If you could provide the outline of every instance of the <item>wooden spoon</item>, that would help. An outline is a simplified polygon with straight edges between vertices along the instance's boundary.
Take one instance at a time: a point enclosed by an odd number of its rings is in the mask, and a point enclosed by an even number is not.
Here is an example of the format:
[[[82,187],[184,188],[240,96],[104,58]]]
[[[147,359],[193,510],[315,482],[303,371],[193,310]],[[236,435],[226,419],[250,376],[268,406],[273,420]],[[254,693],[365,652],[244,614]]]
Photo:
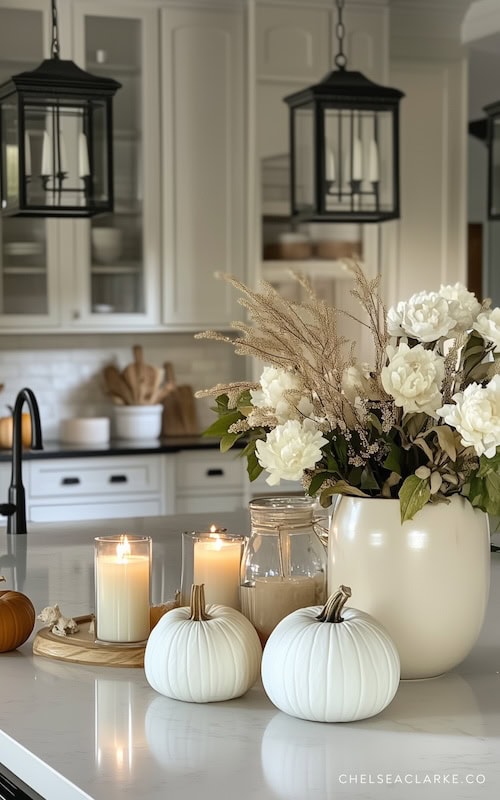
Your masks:
[[[134,398],[131,389],[116,366],[111,364],[104,367],[103,372],[105,383],[105,388],[106,392],[114,397],[120,397],[126,405],[130,405],[134,404]]]

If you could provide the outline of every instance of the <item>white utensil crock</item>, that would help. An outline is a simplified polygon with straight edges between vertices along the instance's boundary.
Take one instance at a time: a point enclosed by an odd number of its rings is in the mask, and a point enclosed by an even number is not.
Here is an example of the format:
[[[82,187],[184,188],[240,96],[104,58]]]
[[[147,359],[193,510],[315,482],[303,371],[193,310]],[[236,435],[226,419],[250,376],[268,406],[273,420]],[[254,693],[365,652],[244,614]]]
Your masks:
[[[328,593],[332,593],[342,583],[352,588],[352,606],[368,612],[383,624],[396,644],[401,659],[401,677],[408,679],[428,678],[447,672],[462,661],[472,649],[481,629],[489,593],[490,545],[488,516],[461,497],[453,496],[449,504],[428,504],[411,520],[401,524],[399,500],[358,498],[343,496],[337,500],[331,519],[328,547]]]

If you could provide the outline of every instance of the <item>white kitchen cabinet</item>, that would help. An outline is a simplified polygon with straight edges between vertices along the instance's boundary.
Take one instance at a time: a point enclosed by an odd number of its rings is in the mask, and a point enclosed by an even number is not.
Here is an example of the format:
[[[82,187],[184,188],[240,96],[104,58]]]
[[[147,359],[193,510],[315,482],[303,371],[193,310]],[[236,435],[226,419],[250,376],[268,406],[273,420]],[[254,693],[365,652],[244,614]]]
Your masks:
[[[34,522],[152,516],[173,513],[174,457],[165,454],[139,455],[132,456],[94,457],[70,459],[34,459],[26,462],[29,477],[27,495],[27,518]]]
[[[0,275],[0,329],[29,330],[130,329],[158,324],[159,318],[158,284],[159,280],[159,144],[157,11],[153,8],[78,0],[57,5],[62,59],[71,59],[94,74],[115,77],[122,85],[114,100],[115,213],[98,217],[94,220],[7,218],[1,222]],[[49,54],[51,38],[50,0],[0,0],[0,78],[2,82],[18,72],[36,67]],[[40,131],[27,131],[33,156],[39,148]]]
[[[86,0],[69,0],[58,5],[61,54],[91,72],[115,78],[122,84],[114,99],[114,213],[89,220],[6,220],[0,265],[0,329],[62,331],[197,330],[204,327],[228,327],[237,307],[235,293],[213,277],[218,269],[245,279],[245,161],[244,4],[217,3],[187,9],[162,0],[153,3]],[[39,64],[50,48],[50,0],[0,0],[0,46],[0,69],[5,80],[20,68],[31,68]]]
[[[215,512],[230,511],[243,507],[245,500],[244,486],[248,479],[246,473],[246,461],[238,456],[237,450],[222,454],[219,449],[206,451],[200,450],[183,451],[176,455],[175,476],[175,513]]]
[[[214,278],[215,271],[228,272],[243,279],[245,274],[244,233],[244,218],[246,203],[244,165],[244,97],[243,66],[244,48],[242,8],[238,2],[233,7],[214,9],[189,9],[163,8],[161,13],[162,57],[161,92],[162,114],[162,163],[164,172],[163,219],[163,323],[170,328],[185,329],[228,326],[237,309],[235,294],[228,285]]]
[[[305,3],[256,5],[254,22],[255,86],[256,172],[261,182],[257,192],[256,238],[261,244],[256,259],[256,274],[267,280],[284,296],[297,302],[304,298],[300,288],[290,277],[290,270],[306,275],[318,295],[327,302],[352,314],[359,315],[359,309],[351,294],[353,286],[352,276],[337,259],[316,257],[326,245],[344,243],[347,228],[354,229],[352,225],[319,224],[301,226],[301,231],[311,238],[312,258],[303,261],[263,258],[261,254],[272,248],[281,234],[290,231],[289,168],[289,116],[284,97],[318,81],[335,68],[334,57],[337,51],[336,30],[336,11],[334,7],[311,6]],[[388,11],[381,6],[372,8],[346,5],[344,18],[345,28],[345,48],[349,70],[359,70],[369,78],[381,82],[387,79],[388,55]],[[362,256],[365,271],[373,277],[379,270],[379,225],[358,225]],[[342,335],[359,342],[359,355],[366,360],[372,344],[360,324],[346,316],[340,316],[339,325]]]
[[[60,321],[60,309],[57,267],[58,257],[58,224],[54,220],[15,218],[0,218],[0,329],[35,326],[41,329],[58,325]],[[12,75],[37,67],[43,59],[49,55],[50,37],[50,4],[45,0],[0,0],[0,83],[6,82]],[[40,148],[40,137],[38,132],[32,132],[30,139],[32,148]]]

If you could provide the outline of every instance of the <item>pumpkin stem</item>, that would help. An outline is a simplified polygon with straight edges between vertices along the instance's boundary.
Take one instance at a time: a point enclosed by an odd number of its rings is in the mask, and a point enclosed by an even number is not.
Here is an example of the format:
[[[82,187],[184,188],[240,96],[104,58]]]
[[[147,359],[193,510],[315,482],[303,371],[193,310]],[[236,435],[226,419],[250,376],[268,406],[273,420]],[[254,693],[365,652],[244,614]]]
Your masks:
[[[198,585],[193,584],[191,590],[190,606],[191,612],[190,620],[199,621],[203,621],[211,619],[210,615],[207,614],[205,610],[206,606],[205,601],[204,584]]]
[[[343,621],[343,617],[341,615],[342,609],[352,593],[350,587],[343,585],[341,585],[337,591],[329,597],[325,605],[320,613],[316,618],[318,621],[323,622],[339,623]]]

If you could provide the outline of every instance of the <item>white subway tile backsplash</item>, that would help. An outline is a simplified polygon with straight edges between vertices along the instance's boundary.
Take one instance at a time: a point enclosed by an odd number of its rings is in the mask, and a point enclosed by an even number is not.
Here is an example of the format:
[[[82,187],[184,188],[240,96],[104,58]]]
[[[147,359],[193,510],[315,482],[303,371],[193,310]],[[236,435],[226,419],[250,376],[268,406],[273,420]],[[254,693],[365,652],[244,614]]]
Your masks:
[[[207,340],[196,340],[189,334],[102,335],[91,334],[63,336],[47,335],[0,336],[0,384],[5,384],[0,396],[0,416],[8,413],[7,406],[13,404],[18,391],[27,385],[35,392],[40,408],[44,437],[48,440],[58,439],[59,421],[64,418],[78,416],[111,416],[113,404],[103,393],[101,371],[106,364],[114,363],[121,369],[132,361],[132,344],[142,343],[145,361],[160,367],[167,361],[173,364],[177,383],[190,384],[195,390],[212,386],[216,383],[242,379],[248,366],[248,359],[236,356],[228,345]],[[197,401],[200,430],[206,427],[216,418],[210,408],[214,401],[210,398]]]

